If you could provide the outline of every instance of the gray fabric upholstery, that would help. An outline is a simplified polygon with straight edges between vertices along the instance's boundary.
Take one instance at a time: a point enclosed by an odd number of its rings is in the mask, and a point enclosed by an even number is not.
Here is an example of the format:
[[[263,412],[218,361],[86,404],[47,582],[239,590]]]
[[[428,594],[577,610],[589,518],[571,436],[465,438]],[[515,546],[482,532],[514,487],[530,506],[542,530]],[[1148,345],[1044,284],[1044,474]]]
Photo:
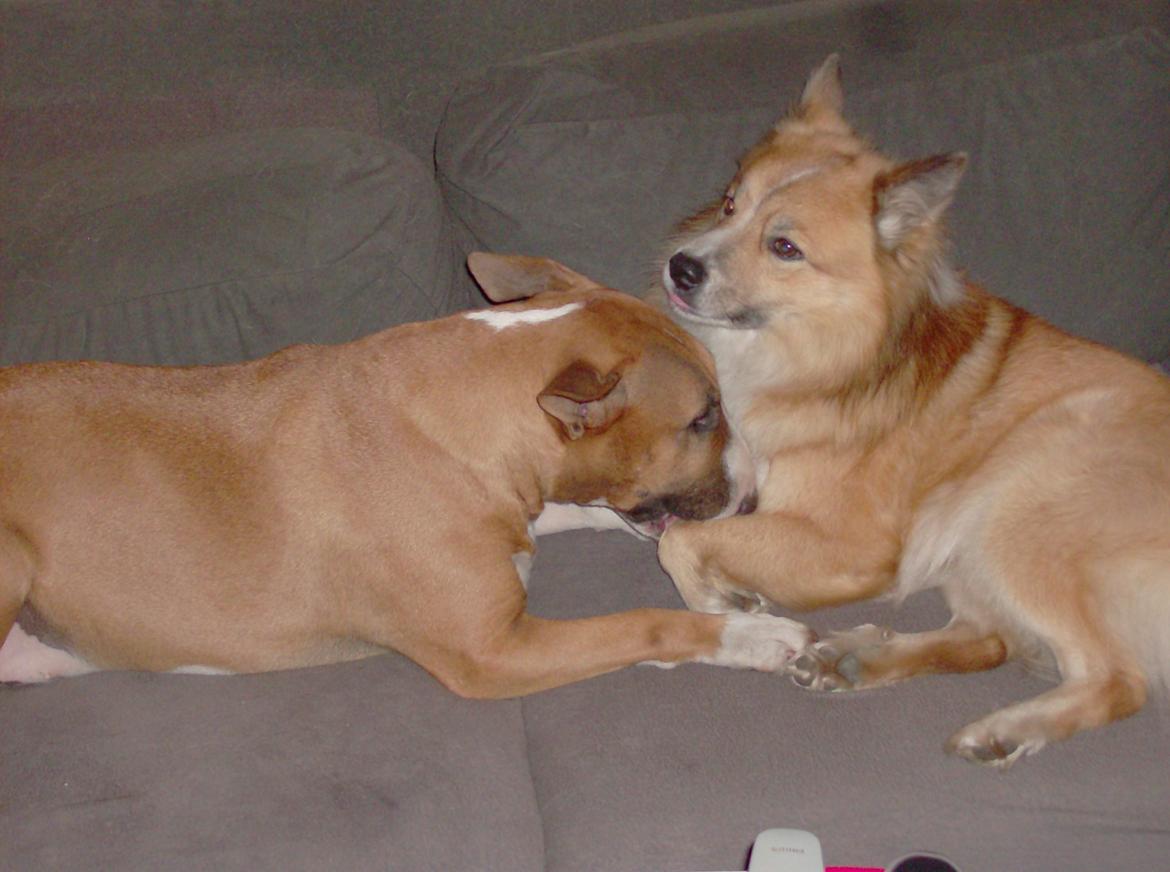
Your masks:
[[[819,835],[829,865],[879,865],[913,849],[941,851],[967,872],[1095,872],[1139,868],[1170,855],[1170,712],[1155,705],[1131,719],[1049,749],[1002,774],[945,755],[941,747],[951,732],[999,707],[1041,692],[1052,685],[1014,665],[978,675],[930,677],[855,695],[827,696],[803,691],[784,678],[690,665],[667,671],[642,666],[528,698],[522,701],[536,794],[543,816],[548,870],[734,870],[743,868],[755,834],[775,825],[805,828]],[[648,605],[682,607],[672,585],[655,563],[653,550],[621,533],[576,532],[542,539],[530,585],[530,609],[541,615],[567,617]],[[935,594],[922,594],[900,606],[872,603],[814,613],[807,620],[821,631],[873,621],[906,630],[930,629],[946,623],[946,608]]]
[[[699,666],[639,667],[516,701],[472,702],[456,699],[403,657],[387,655],[358,663],[265,675],[214,677],[109,673],[23,689],[0,688],[0,784],[0,868],[305,870],[328,868],[428,870],[742,870],[755,833],[772,826],[798,826],[819,834],[828,864],[879,864],[907,850],[940,850],[967,869],[1078,872],[1136,868],[1170,854],[1170,804],[1167,799],[1170,716],[1159,707],[1031,758],[1004,776],[946,757],[940,747],[950,731],[990,710],[1044,689],[1046,683],[1012,666],[981,675],[936,677],[865,694],[831,697],[803,692],[783,678]],[[530,587],[532,612],[548,617],[574,617],[648,605],[682,607],[649,546],[621,533],[576,532],[541,539]],[[820,630],[874,620],[910,630],[940,625],[946,612],[935,597],[923,594],[900,608],[871,603],[809,616]]]
[[[460,88],[439,131],[437,161],[445,194],[483,246],[495,250],[548,254],[622,289],[637,291],[655,280],[654,258],[676,222],[720,195],[740,156],[797,97],[807,73],[831,51],[843,51],[848,116],[885,149],[907,158],[965,149],[973,160],[951,213],[958,263],[993,292],[1018,302],[1068,329],[1154,361],[1170,354],[1170,216],[1164,202],[1170,179],[1170,26],[1166,3],[965,3],[946,8],[920,0],[896,4],[797,4],[651,29],[490,71]]]
[[[0,232],[0,363],[67,358],[97,358],[139,363],[219,363],[260,356],[296,342],[342,342],[393,324],[433,317],[468,306],[471,299],[451,226],[430,173],[410,154],[390,143],[334,129],[288,129],[225,135],[154,149],[51,162],[14,178],[5,192]]]
[[[480,869],[541,870],[542,827],[528,770],[519,702],[472,702],[457,698],[403,657],[387,656],[334,667],[232,677],[107,673],[17,689],[0,687],[0,785],[0,870],[274,870],[375,869],[430,870]]]
[[[754,4],[737,0],[696,0],[687,7],[741,10],[623,34],[473,76],[453,95],[436,148],[442,198],[429,168],[394,144],[335,129],[264,130],[62,160],[7,175],[0,212],[0,363],[68,357],[207,364],[255,356],[296,341],[335,341],[478,303],[461,265],[468,234],[486,248],[551,255],[615,285],[636,291],[653,281],[654,259],[674,222],[721,192],[738,156],[797,95],[804,75],[830,51],[843,52],[849,113],[876,141],[906,157],[961,147],[973,156],[953,217],[959,258],[974,277],[1065,326],[1170,366],[1170,3],[992,0]],[[1170,717],[1164,704],[1049,750],[1002,775],[944,756],[942,741],[969,720],[1048,686],[1012,665],[983,675],[936,677],[854,696],[812,696],[783,679],[707,667],[635,668],[513,702],[458,700],[405,658],[390,654],[355,664],[254,676],[99,674],[0,693],[0,869],[36,869],[683,870],[743,869],[754,834],[770,826],[807,827],[821,838],[829,864],[876,865],[913,848],[945,852],[969,872],[1078,872],[1162,868],[1170,851]],[[253,4],[221,42],[214,11],[138,4],[127,24],[101,19],[89,51],[118,48],[116,33],[141,42],[96,78],[114,91],[135,65],[174,56],[146,32],[206,35],[210,53],[185,48],[174,80],[197,79],[262,42],[267,81],[288,66],[322,63],[321,80],[394,78],[372,69],[390,34],[454,33],[470,6],[431,16],[413,1],[384,19],[380,4],[325,3],[308,52],[290,35],[304,24],[282,3]],[[530,587],[532,611],[548,617],[583,616],[643,605],[682,606],[649,545],[621,534],[579,532],[542,539]],[[925,594],[899,607],[871,603],[807,616],[819,631],[872,620],[911,630],[939,625],[946,609]],[[93,12],[37,29],[35,4],[12,4],[22,36],[84,29]],[[496,19],[467,33],[505,33],[524,4],[489,3]],[[413,45],[407,91],[450,75],[413,60],[429,50]],[[53,109],[49,64],[36,83],[5,83]],[[68,127],[48,139],[5,130],[0,143],[68,140]],[[660,4],[629,4],[633,21],[649,21]],[[498,56],[449,44],[434,55]],[[145,76],[133,96],[151,101],[154,78]],[[438,105],[444,95],[424,94],[402,105]],[[229,77],[246,86],[244,61]]]

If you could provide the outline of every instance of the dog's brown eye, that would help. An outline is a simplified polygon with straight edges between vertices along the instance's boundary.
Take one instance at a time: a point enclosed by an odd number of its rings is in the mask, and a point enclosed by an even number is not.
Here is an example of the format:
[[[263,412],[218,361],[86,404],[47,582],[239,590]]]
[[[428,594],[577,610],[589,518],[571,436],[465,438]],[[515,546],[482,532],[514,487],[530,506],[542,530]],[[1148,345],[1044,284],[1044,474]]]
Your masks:
[[[795,261],[803,259],[803,252],[790,240],[784,237],[779,237],[771,242],[771,247],[774,253],[781,259],[787,261]]]
[[[724,198],[722,206],[723,215],[729,216],[735,212],[735,202],[732,196],[729,195]]]

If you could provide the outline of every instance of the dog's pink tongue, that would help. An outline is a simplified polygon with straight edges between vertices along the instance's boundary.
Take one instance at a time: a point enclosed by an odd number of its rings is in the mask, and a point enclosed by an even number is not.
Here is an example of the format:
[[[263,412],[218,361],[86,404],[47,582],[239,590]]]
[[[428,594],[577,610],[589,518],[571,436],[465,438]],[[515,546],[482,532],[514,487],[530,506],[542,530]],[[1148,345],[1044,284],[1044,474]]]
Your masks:
[[[671,514],[666,514],[655,522],[655,528],[659,535],[663,534],[667,529],[679,519],[675,516]]]

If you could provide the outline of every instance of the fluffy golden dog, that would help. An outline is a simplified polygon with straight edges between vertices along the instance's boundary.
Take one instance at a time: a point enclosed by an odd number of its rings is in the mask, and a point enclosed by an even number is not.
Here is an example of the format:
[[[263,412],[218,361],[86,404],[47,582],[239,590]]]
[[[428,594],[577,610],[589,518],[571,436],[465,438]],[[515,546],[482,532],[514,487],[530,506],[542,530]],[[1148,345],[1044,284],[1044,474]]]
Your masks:
[[[1057,668],[1061,683],[1035,698],[997,711],[953,734],[947,748],[974,761],[1004,766],[1048,743],[1131,714],[1144,705],[1149,687],[1170,675],[1170,380],[1134,359],[1070,335],[965,281],[949,262],[942,221],[967,162],[963,154],[944,154],[900,164],[877,152],[844,121],[837,59],[833,56],[811,76],[798,107],[744,157],[722,200],[685,223],[662,273],[668,307],[714,352],[729,414],[757,461],[758,512],[711,522],[675,524],[660,541],[660,557],[690,607],[704,611],[766,608],[771,602],[797,611],[940,586],[954,615],[945,629],[908,635],[868,626],[827,637],[797,660],[793,677],[806,688],[835,691],[882,686],[920,673],[986,670],[1016,656]]]

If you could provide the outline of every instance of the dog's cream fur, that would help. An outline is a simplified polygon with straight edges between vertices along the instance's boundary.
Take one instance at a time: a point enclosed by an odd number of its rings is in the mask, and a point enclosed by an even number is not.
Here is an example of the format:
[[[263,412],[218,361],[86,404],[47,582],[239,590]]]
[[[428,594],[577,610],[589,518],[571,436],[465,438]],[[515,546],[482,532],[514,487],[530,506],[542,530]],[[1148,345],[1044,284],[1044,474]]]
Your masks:
[[[1060,672],[1060,686],[1030,701],[1007,707],[955,733],[948,748],[972,760],[1004,766],[1050,742],[1136,712],[1170,666],[1170,380],[1135,360],[1067,334],[964,281],[950,264],[941,224],[967,160],[957,153],[898,164],[875,151],[844,122],[837,61],[832,57],[810,78],[798,107],[745,156],[722,201],[685,223],[663,273],[667,305],[714,352],[728,412],[757,459],[760,502],[757,514],[672,527],[660,542],[660,559],[690,606],[710,612],[777,604],[801,610],[941,586],[955,616],[945,630],[905,636],[867,626],[823,640],[798,660],[795,678],[804,686],[826,690],[874,687],[924,672],[986,670],[1014,656],[1052,663]]]
[[[183,369],[88,363],[29,365],[0,372],[0,680],[35,681],[101,667],[196,671],[258,671],[345,660],[392,648],[410,656],[453,690],[467,696],[509,696],[533,692],[640,662],[700,662],[777,670],[809,639],[805,628],[787,619],[756,615],[751,622],[678,610],[644,609],[578,620],[545,620],[526,612],[524,586],[534,547],[529,527],[547,501],[605,503],[651,534],[675,516],[701,519],[736,510],[746,487],[723,467],[731,435],[720,410],[713,363],[701,345],[660,313],[547,260],[473,255],[470,267],[493,300],[533,299],[497,309],[395,328],[343,346],[293,348],[248,364]],[[77,657],[44,646],[14,622],[23,612],[45,624]]]

